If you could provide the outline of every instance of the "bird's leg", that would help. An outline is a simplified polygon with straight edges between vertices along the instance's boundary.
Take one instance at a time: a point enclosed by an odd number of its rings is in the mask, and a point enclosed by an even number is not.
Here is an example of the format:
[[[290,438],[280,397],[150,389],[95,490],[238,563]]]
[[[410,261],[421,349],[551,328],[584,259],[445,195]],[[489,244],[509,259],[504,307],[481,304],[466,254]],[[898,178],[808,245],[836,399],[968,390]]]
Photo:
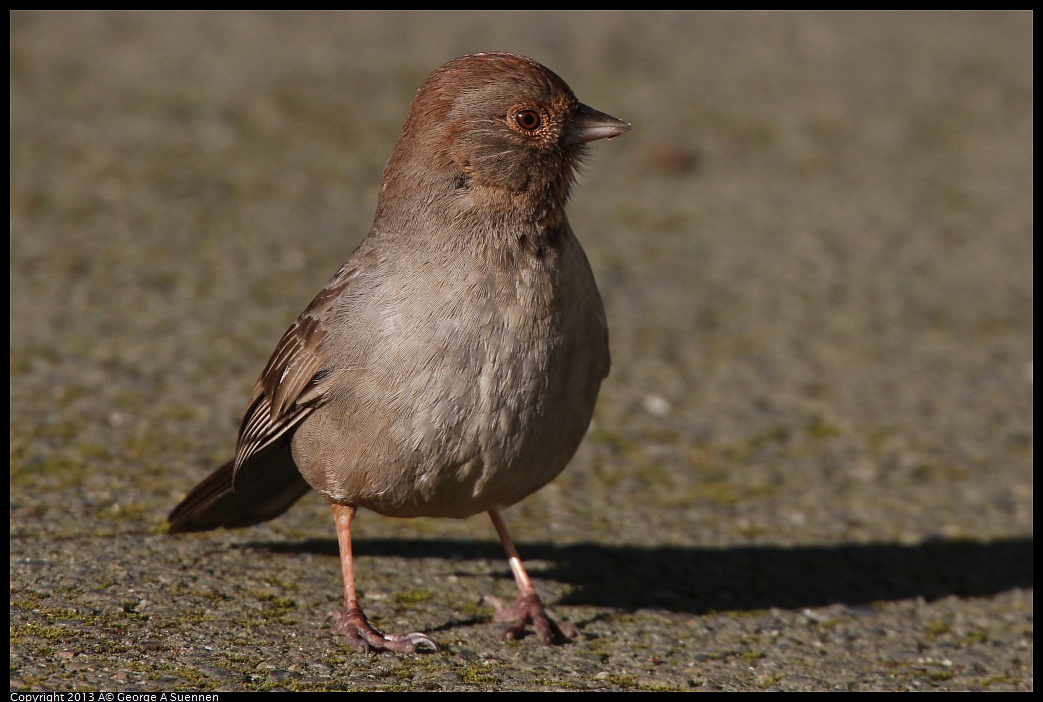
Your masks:
[[[360,653],[385,650],[403,653],[414,653],[420,645],[426,645],[437,651],[438,645],[425,634],[417,632],[403,635],[383,633],[371,625],[361,608],[356,595],[352,546],[351,524],[357,508],[352,505],[331,504],[337,528],[344,585],[345,599],[344,612],[337,617],[332,626],[333,633],[346,637],[353,648]]]
[[[503,638],[516,639],[523,637],[526,624],[532,622],[540,639],[546,644],[566,643],[579,633],[574,626],[569,625],[569,636],[548,615],[526,571],[498,510],[490,509],[489,514],[504,547],[519,590],[517,601],[513,607],[506,606],[496,597],[487,594],[484,599],[494,607],[496,621],[509,623]]]

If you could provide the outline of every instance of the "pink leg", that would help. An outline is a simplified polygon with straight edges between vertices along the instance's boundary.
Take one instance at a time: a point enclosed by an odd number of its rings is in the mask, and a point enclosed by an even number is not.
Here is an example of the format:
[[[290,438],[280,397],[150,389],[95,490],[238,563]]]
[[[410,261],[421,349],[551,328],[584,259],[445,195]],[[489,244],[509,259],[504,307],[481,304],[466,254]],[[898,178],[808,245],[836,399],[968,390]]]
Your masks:
[[[372,626],[361,609],[356,595],[352,546],[351,524],[356,511],[355,506],[331,504],[337,527],[345,594],[345,602],[344,611],[332,625],[333,632],[346,637],[353,648],[360,653],[384,650],[403,653],[414,653],[420,645],[428,645],[434,650],[438,650],[437,644],[425,634],[417,632],[404,635],[386,634]]]
[[[508,639],[518,639],[524,636],[524,630],[527,623],[532,622],[540,639],[546,644],[563,643],[571,640],[548,615],[525,569],[498,510],[492,509],[489,514],[504,547],[519,590],[517,601],[513,607],[506,606],[497,598],[488,594],[484,599],[495,607],[495,620],[509,624],[504,636]],[[573,625],[570,632],[573,637],[579,634]]]

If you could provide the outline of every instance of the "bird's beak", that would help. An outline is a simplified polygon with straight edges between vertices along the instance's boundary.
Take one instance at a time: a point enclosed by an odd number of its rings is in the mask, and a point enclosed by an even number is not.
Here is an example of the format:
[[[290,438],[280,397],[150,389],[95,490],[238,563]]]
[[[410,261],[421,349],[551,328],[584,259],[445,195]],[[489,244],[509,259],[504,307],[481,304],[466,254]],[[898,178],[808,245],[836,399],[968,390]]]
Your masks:
[[[568,145],[585,143],[605,138],[612,139],[632,129],[631,125],[618,119],[580,103],[578,108],[564,136],[564,143]]]

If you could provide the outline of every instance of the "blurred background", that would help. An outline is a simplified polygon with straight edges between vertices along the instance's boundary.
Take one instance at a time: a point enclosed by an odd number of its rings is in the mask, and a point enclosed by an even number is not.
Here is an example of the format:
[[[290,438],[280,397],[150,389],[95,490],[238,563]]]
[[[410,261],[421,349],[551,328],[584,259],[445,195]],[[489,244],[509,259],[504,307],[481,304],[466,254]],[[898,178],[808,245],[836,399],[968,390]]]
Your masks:
[[[15,12],[10,15],[11,223],[11,689],[1032,689],[1033,19],[1030,13],[773,13]],[[594,144],[570,205],[570,218],[598,277],[610,323],[613,363],[587,441],[562,477],[505,515],[546,601],[583,630],[583,640],[560,650],[500,641],[480,594],[510,595],[510,574],[488,521],[390,520],[366,513],[358,522],[364,601],[377,622],[432,630],[446,652],[422,657],[358,657],[330,636],[323,619],[341,597],[335,537],[328,510],[314,494],[278,521],[249,530],[168,539],[164,516],[188,489],[230,455],[248,394],[280,335],[369,230],[382,171],[417,88],[431,70],[460,55],[483,50],[522,52],[561,74],[583,102],[635,125],[625,138]]]

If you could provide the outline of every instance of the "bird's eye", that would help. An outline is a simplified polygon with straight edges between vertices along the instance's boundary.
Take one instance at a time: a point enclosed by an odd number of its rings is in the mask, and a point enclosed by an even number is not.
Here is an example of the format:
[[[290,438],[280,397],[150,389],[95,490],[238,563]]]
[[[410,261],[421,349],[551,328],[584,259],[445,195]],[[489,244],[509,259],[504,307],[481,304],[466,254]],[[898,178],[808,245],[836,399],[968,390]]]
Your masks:
[[[522,109],[514,112],[514,120],[516,125],[521,129],[529,132],[537,130],[542,124],[542,118],[539,112],[533,109]]]

